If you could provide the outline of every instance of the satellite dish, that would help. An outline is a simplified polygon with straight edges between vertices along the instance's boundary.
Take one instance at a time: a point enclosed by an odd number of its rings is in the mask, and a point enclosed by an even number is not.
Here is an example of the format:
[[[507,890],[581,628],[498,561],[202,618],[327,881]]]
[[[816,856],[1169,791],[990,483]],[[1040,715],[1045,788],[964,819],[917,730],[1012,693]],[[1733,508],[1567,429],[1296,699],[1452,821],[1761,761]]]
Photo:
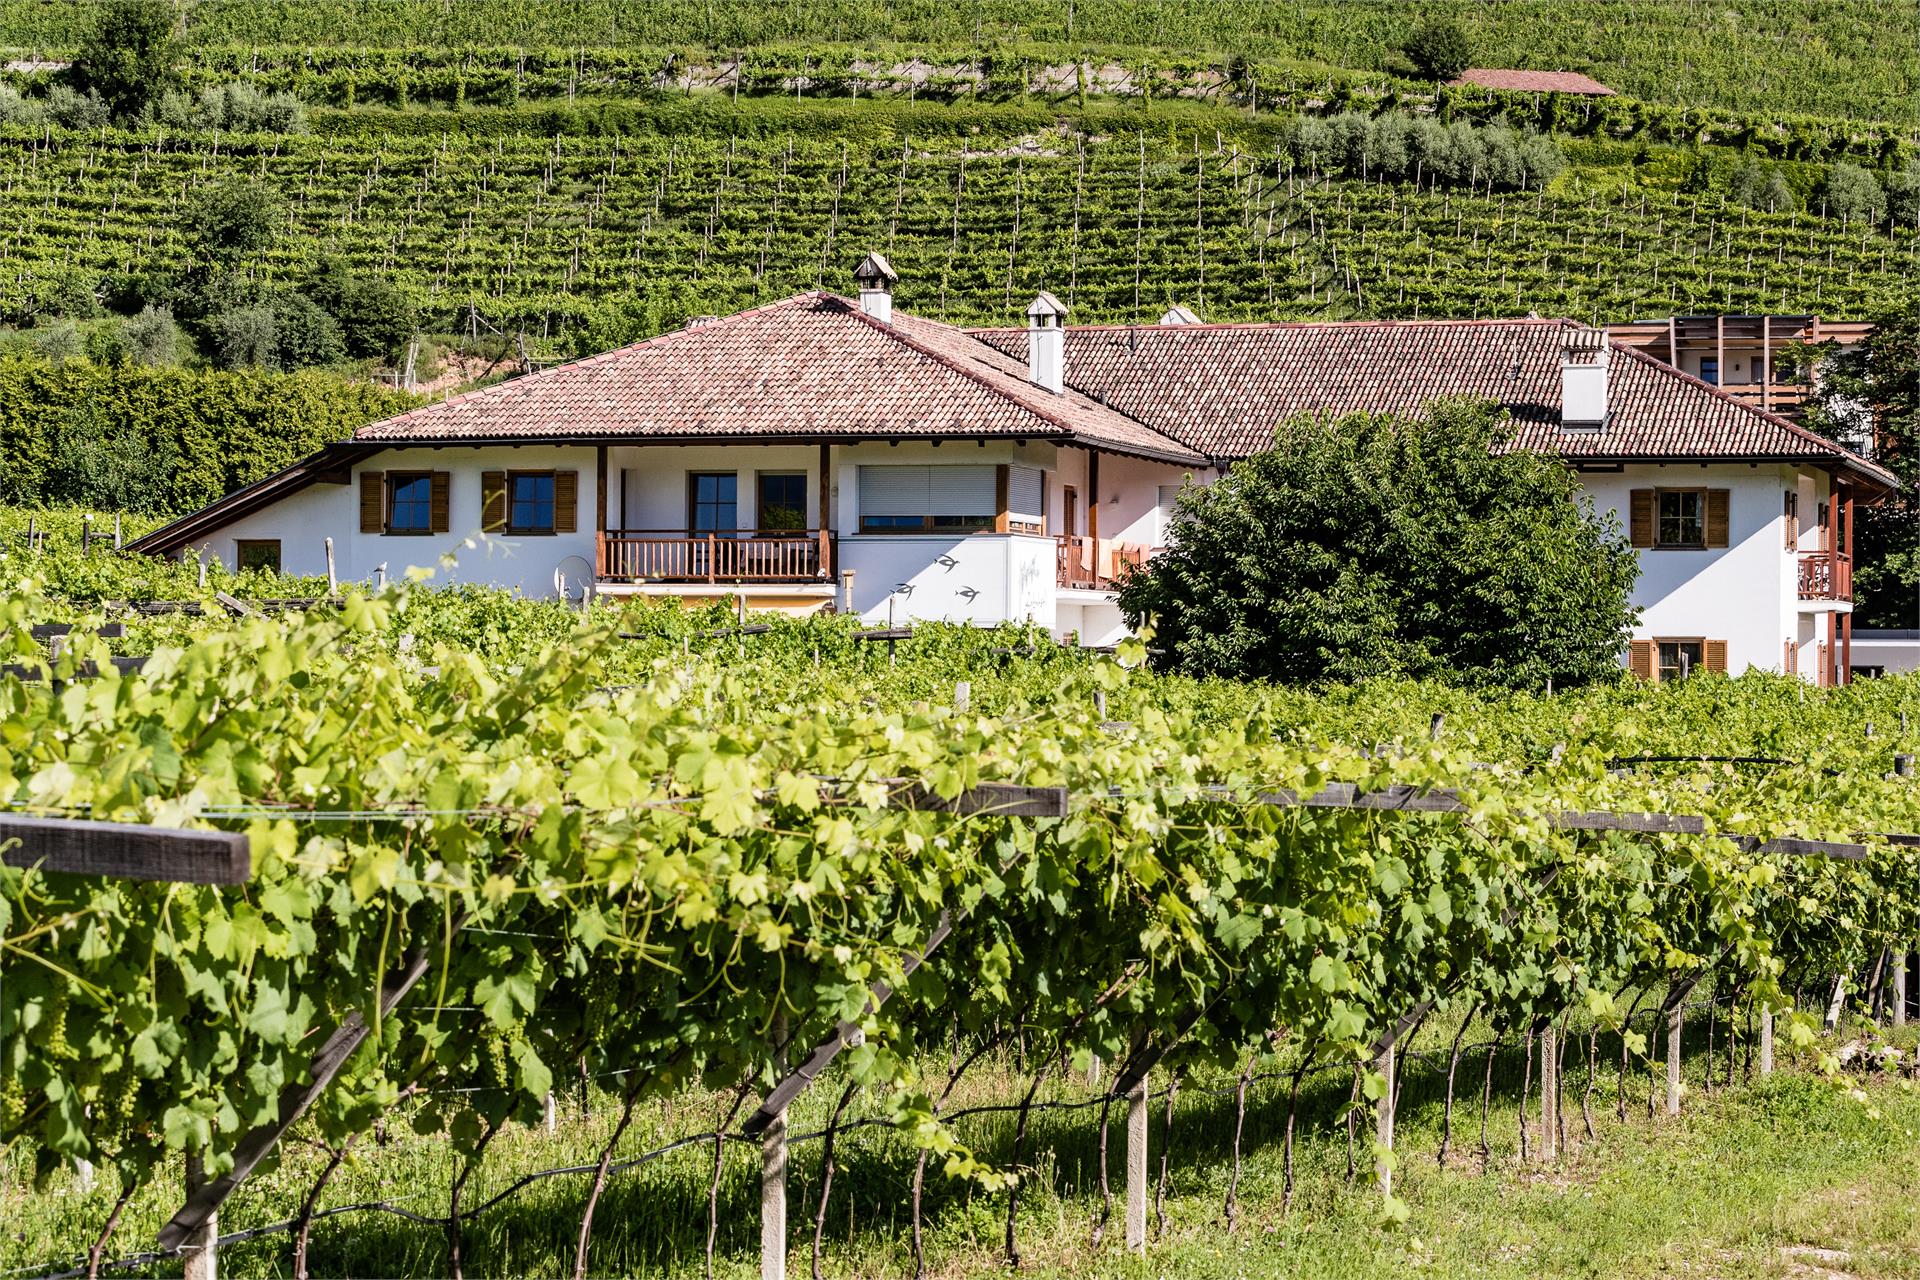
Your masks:
[[[586,559],[577,555],[565,557],[554,569],[554,589],[557,595],[571,602],[577,603],[585,599],[591,589],[592,577],[592,567]]]

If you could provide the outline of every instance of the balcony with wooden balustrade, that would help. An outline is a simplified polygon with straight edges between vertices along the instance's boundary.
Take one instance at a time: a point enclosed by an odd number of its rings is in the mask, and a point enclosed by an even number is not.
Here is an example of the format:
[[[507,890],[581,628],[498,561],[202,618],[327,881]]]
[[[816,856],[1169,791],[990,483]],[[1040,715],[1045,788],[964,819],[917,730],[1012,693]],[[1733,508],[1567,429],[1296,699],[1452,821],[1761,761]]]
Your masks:
[[[1111,575],[1101,575],[1097,540],[1077,535],[1056,535],[1056,580],[1059,587],[1090,590],[1110,590],[1117,579],[1124,576],[1130,568],[1143,565],[1147,557],[1146,548],[1136,546],[1114,546],[1111,551],[1113,563]]]
[[[832,582],[835,561],[835,539],[829,530],[735,530],[692,533],[685,530],[647,530],[611,529],[597,535],[597,576],[605,582],[688,584],[808,584]]]
[[[1798,560],[1798,598],[1804,601],[1851,602],[1853,598],[1851,576],[1851,555],[1834,551],[1814,551],[1800,554]]]

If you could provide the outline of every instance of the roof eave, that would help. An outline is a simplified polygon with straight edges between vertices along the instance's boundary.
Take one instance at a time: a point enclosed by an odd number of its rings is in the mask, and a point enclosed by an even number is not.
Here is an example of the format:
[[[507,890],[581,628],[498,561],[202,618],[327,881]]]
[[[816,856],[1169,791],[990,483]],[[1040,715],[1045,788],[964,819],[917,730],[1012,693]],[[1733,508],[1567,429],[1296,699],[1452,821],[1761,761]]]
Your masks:
[[[317,483],[322,470],[347,465],[378,452],[385,446],[359,441],[333,442],[275,473],[236,490],[210,504],[129,542],[126,550],[147,554],[165,555],[190,545],[193,541]]]

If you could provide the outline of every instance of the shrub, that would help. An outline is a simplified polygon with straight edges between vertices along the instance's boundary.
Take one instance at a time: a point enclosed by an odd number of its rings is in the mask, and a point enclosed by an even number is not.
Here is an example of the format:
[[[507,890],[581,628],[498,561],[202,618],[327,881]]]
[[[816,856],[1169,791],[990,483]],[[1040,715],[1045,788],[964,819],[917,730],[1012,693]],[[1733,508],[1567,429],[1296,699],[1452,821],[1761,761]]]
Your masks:
[[[1419,28],[1408,38],[1403,50],[1416,69],[1427,79],[1441,81],[1455,79],[1469,66],[1472,55],[1470,43],[1465,33],[1456,23],[1445,20],[1433,20]]]
[[[164,0],[105,0],[99,5],[95,22],[82,41],[71,72],[77,88],[101,100],[114,117],[127,118],[138,116],[165,91],[178,85],[173,10]]]
[[[1442,401],[1417,422],[1359,414],[1334,422],[1300,419],[1282,426],[1273,449],[1236,464],[1215,485],[1182,492],[1164,553],[1122,582],[1118,598],[1130,624],[1152,623],[1169,665],[1191,674],[1306,682],[1396,675],[1523,688],[1573,684],[1615,676],[1620,651],[1635,615],[1627,600],[1639,565],[1619,531],[1601,524],[1561,460],[1531,453],[1499,451],[1511,434],[1507,422],[1488,405]]]

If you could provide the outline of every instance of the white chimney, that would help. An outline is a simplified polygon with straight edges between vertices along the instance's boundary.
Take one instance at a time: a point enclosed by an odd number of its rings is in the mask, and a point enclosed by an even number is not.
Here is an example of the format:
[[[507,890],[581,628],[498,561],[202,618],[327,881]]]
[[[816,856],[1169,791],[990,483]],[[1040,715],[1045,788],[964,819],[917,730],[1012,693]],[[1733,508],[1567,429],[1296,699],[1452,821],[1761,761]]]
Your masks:
[[[1574,328],[1565,331],[1561,352],[1562,398],[1562,423],[1564,429],[1597,431],[1605,425],[1608,415],[1608,345],[1604,329]]]
[[[893,289],[898,280],[897,274],[883,254],[870,251],[855,268],[854,276],[860,287],[859,298],[861,309],[867,315],[885,324],[891,324]]]
[[[1042,290],[1027,309],[1028,320],[1030,380],[1035,384],[1057,394],[1063,391],[1064,377],[1064,326],[1068,313],[1068,308],[1049,292]]]
[[[1182,304],[1175,304],[1162,314],[1158,322],[1160,326],[1190,325],[1202,323],[1201,319],[1194,311]]]

